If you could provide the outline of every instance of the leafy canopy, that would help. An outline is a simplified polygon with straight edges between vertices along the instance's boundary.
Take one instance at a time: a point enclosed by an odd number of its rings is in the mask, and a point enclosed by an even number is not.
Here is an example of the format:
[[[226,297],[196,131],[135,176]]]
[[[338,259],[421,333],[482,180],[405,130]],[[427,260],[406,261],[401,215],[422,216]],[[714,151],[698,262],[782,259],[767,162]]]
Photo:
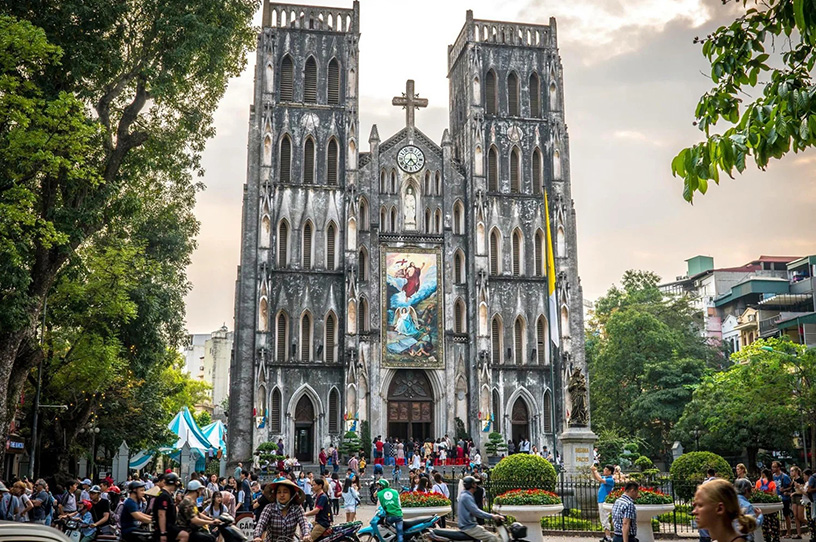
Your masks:
[[[816,145],[816,89],[812,77],[816,56],[816,3],[810,0],[734,0],[747,8],[746,12],[729,25],[721,27],[705,38],[694,40],[702,43],[702,53],[711,64],[711,78],[715,86],[702,96],[695,111],[696,123],[705,136],[703,141],[680,151],[671,163],[672,173],[684,180],[683,197],[691,203],[696,192],[706,193],[710,181],[719,182],[721,172],[731,177],[734,169],[741,173],[745,170],[748,157],[752,157],[759,169],[765,169],[771,158],[779,159],[791,151],[798,152]],[[712,133],[712,128],[721,120],[731,125],[721,133]],[[765,52],[769,45],[782,51]]]

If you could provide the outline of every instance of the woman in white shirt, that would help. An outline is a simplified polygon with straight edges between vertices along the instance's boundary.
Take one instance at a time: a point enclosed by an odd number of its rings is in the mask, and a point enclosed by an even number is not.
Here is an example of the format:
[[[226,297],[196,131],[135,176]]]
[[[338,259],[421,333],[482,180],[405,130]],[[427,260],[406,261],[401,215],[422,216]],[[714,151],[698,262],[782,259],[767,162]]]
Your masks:
[[[346,518],[346,522],[351,522],[355,521],[357,507],[360,501],[359,498],[359,491],[356,489],[352,479],[348,478],[345,481],[342,494]]]
[[[419,454],[415,453],[412,457],[410,468],[416,470],[420,469],[421,465],[421,459]]]

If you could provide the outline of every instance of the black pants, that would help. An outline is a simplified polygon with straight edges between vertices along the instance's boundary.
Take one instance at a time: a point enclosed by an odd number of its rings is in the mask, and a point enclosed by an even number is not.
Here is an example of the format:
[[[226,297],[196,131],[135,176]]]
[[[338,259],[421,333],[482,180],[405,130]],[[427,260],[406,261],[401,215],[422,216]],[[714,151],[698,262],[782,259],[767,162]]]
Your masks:
[[[339,513],[340,505],[339,506],[340,500],[341,499],[331,499],[331,504],[333,513],[336,517]]]
[[[211,534],[205,531],[201,530],[198,530],[190,532],[189,537],[189,542],[216,542],[216,538]]]

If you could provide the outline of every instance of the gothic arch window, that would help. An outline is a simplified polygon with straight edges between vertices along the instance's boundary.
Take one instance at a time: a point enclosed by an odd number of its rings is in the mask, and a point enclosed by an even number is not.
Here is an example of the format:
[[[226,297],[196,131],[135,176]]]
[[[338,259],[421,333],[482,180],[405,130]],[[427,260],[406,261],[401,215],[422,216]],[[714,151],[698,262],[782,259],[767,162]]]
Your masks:
[[[358,311],[358,332],[363,333],[370,331],[370,314],[369,305],[367,300],[364,296],[361,297]]]
[[[546,264],[546,259],[545,236],[542,230],[538,229],[535,235],[535,258],[534,256],[535,275],[541,277],[545,276]]]
[[[510,185],[511,193],[520,193],[521,175],[521,154],[517,146],[511,150],[510,161]]]
[[[270,93],[274,91],[274,70],[271,64],[267,64],[265,72],[267,73],[265,77],[266,81],[266,91]]]
[[[441,173],[440,171],[436,171],[435,175],[436,193],[437,197],[442,195],[442,178]]]
[[[294,76],[294,67],[292,59],[287,53],[283,58],[281,63],[280,78],[280,90],[279,97],[280,101],[294,101],[294,86],[293,82]]]
[[[499,192],[499,168],[498,153],[495,146],[491,146],[488,152],[488,191],[493,192]]]
[[[546,365],[548,357],[548,323],[545,315],[540,315],[537,321],[536,328],[536,340],[537,360],[540,365]]]
[[[286,311],[280,311],[276,318],[275,343],[276,361],[287,361],[289,334],[289,318]]]
[[[337,141],[333,138],[331,138],[328,143],[327,152],[326,172],[327,178],[327,184],[332,185],[338,185],[338,170],[339,148]]]
[[[426,208],[425,213],[425,232],[428,233],[432,233],[432,225],[431,212],[429,208]]]
[[[387,212],[384,206],[380,210],[380,226],[379,228],[381,232],[388,232],[388,227]]]
[[[390,177],[390,191],[393,195],[397,193],[397,175],[396,170],[392,169]]]
[[[550,111],[554,111],[558,109],[558,105],[557,102],[558,98],[557,93],[557,89],[555,83],[551,83],[549,87],[549,107]]]
[[[520,316],[516,318],[514,325],[514,360],[516,365],[520,365],[525,364],[525,358],[524,354],[525,350],[525,331],[526,327],[523,318]]]
[[[457,299],[454,305],[454,333],[466,333],[466,312],[465,305],[462,299]]]
[[[536,72],[530,74],[529,83],[530,109],[530,116],[536,118],[541,117],[540,96],[541,92],[540,85],[540,80]]]
[[[356,144],[354,140],[350,140],[348,144],[348,156],[347,165],[348,169],[353,170],[357,170],[357,157]]]
[[[557,253],[558,257],[566,257],[567,251],[565,233],[563,227],[559,226],[557,229],[556,239],[556,243]]]
[[[353,335],[357,333],[357,305],[356,300],[352,298],[348,302],[347,306],[346,319],[346,334]]]
[[[548,389],[544,394],[543,401],[543,410],[542,414],[543,422],[543,430],[545,434],[549,434],[553,432],[552,407],[552,395]]]
[[[267,299],[265,297],[260,300],[259,307],[259,329],[264,332],[268,330],[268,316],[269,312]]]
[[[340,403],[339,394],[336,388],[332,388],[329,394],[329,433],[340,433]]]
[[[569,314],[568,310],[566,306],[562,306],[561,311],[561,327],[560,332],[563,337],[569,336]]]
[[[501,235],[497,228],[493,228],[490,233],[490,275],[497,275],[501,274],[501,263],[502,259],[501,250]]]
[[[341,87],[340,78],[340,70],[338,61],[334,58],[329,62],[328,69],[328,103],[331,105],[336,105],[340,103],[340,91]]]
[[[386,180],[386,174],[385,170],[382,170],[380,174],[380,193],[386,193],[387,189]]]
[[[454,255],[454,282],[457,284],[463,284],[465,281],[465,262],[464,255],[461,250],[457,250]]]
[[[496,432],[501,432],[501,403],[499,394],[498,390],[494,388],[492,392],[492,404],[493,426],[492,430]]]
[[[327,227],[326,232],[326,244],[325,261],[326,269],[331,271],[335,269],[337,265],[336,260],[337,232],[337,228],[334,222],[332,220]]]
[[[307,137],[304,144],[303,167],[303,184],[313,184],[315,176],[315,145],[314,141],[311,137]]]
[[[358,261],[359,269],[359,276],[360,280],[365,281],[369,280],[369,257],[367,248],[364,246],[362,246],[359,251]]]
[[[271,165],[272,157],[272,139],[270,135],[266,135],[264,138],[263,159],[263,165],[267,166]]]
[[[313,260],[313,234],[314,230],[312,221],[308,220],[304,225],[302,235],[302,265],[303,269],[311,269]]]
[[[313,325],[311,314],[306,310],[301,317],[300,328],[300,360],[303,362],[310,362],[312,358]]]
[[[427,196],[432,194],[431,185],[431,175],[430,171],[426,171],[425,173],[424,180],[424,192]]]
[[[265,214],[262,218],[261,223],[261,232],[260,247],[269,247],[271,236],[271,221],[269,216]]]
[[[485,79],[485,112],[494,116],[497,112],[497,80],[495,72],[492,69],[487,72]]]
[[[359,227],[360,231],[368,231],[370,227],[370,210],[368,202],[366,198],[362,196],[359,203],[359,210],[360,222]]]
[[[278,227],[278,239],[277,248],[278,246],[277,263],[279,268],[285,268],[289,266],[288,248],[289,244],[289,234],[290,230],[288,221],[286,219],[282,219]]]
[[[543,157],[541,151],[536,147],[533,153],[532,168],[532,181],[534,194],[539,195],[543,194]]]
[[[475,77],[473,81],[473,86],[472,84],[473,92],[473,103],[477,104],[481,103],[481,89],[479,77]]]
[[[397,211],[395,206],[391,206],[390,216],[391,231],[396,231],[398,226],[397,215]]]
[[[514,276],[519,276],[523,274],[523,237],[521,232],[518,228],[514,230],[512,237],[512,268]]]
[[[556,149],[553,155],[553,178],[556,180],[561,180],[562,176],[562,165],[561,160],[560,151]]]
[[[353,216],[348,219],[347,224],[346,234],[347,250],[355,250],[357,246],[357,220]]]
[[[475,149],[474,158],[474,174],[478,176],[484,175],[484,158],[481,146],[477,145]]]
[[[507,81],[508,105],[508,114],[511,116],[519,116],[519,84],[517,75],[511,72],[508,76]]]
[[[280,146],[279,169],[279,178],[280,182],[285,183],[291,182],[291,163],[292,147],[291,140],[287,134],[284,134],[281,140]]]
[[[491,345],[492,361],[495,365],[501,363],[502,341],[502,323],[499,315],[495,315],[491,322]]]
[[[306,61],[304,71],[304,102],[309,103],[317,103],[317,64],[313,56],[309,56]]]
[[[454,204],[453,209],[453,234],[460,235],[464,233],[464,207],[461,201],[457,200]]]
[[[484,255],[486,251],[486,245],[485,228],[483,222],[478,222],[476,227],[477,233],[477,244],[476,248],[479,255]]]
[[[441,211],[438,207],[435,212],[434,218],[435,228],[435,233],[440,234],[442,233],[442,218]]]
[[[337,359],[337,345],[338,341],[337,334],[337,318],[334,312],[330,311],[325,318],[324,341],[325,346],[324,351],[324,361],[327,363],[334,363]]]
[[[273,433],[282,433],[282,415],[281,409],[282,399],[280,389],[276,387],[272,390],[271,399],[270,424],[270,431]]]

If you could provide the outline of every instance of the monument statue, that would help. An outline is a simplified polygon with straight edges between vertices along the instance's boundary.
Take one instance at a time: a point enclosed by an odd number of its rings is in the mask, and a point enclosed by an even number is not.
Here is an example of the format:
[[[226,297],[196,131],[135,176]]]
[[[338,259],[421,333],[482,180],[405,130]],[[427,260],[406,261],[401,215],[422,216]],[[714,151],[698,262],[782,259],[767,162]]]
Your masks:
[[[584,427],[588,425],[589,418],[586,399],[587,393],[587,386],[586,379],[580,368],[576,367],[569,379],[568,388],[572,407],[570,413],[569,426]]]
[[[414,194],[414,189],[408,186],[404,200],[404,224],[407,229],[416,229],[416,198]]]

